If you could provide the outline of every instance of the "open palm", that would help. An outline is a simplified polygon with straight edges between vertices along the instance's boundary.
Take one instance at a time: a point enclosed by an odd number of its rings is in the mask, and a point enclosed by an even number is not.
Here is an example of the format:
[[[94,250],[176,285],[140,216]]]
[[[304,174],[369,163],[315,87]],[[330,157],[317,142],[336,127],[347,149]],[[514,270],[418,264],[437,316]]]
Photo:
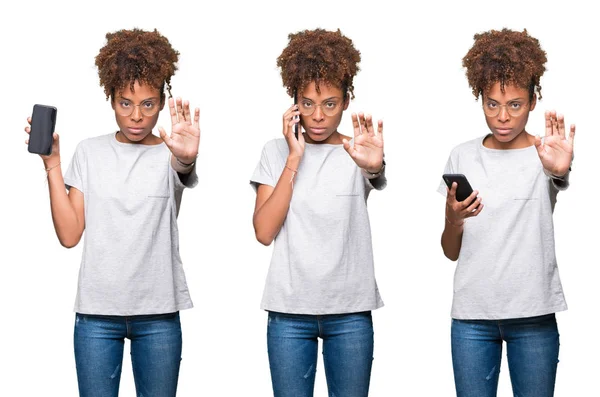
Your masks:
[[[361,113],[357,114],[353,113],[352,118],[354,133],[354,144],[351,146],[347,139],[343,139],[344,148],[359,167],[372,173],[376,173],[382,168],[383,162],[383,149],[384,145],[383,136],[383,121],[379,120],[376,134],[373,124],[372,116]]]
[[[543,167],[552,174],[558,176],[563,176],[568,172],[573,156],[573,151],[575,131],[575,125],[570,125],[570,135],[567,139],[565,132],[564,116],[553,111],[547,111],[545,114],[545,135],[543,139],[538,136],[535,139],[535,145]]]
[[[181,98],[177,98],[175,102],[173,98],[169,98],[169,104],[172,126],[171,134],[168,136],[163,128],[159,127],[160,136],[170,150],[174,157],[185,163],[191,163],[196,159],[198,152],[200,138],[199,117],[200,110],[195,108],[193,120],[190,111],[189,101],[183,102]]]

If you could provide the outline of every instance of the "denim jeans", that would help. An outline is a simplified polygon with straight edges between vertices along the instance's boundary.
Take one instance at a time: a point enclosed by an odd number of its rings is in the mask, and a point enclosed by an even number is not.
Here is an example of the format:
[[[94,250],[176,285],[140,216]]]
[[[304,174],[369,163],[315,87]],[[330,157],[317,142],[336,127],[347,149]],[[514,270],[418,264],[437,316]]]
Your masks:
[[[517,319],[495,320],[452,320],[451,334],[452,344],[452,354],[456,391],[458,397],[496,397],[502,354],[502,342],[506,342],[508,364],[514,397],[530,396],[543,397],[553,397],[559,350],[559,335],[554,314]]]
[[[117,316],[89,315],[76,313],[74,336],[74,348],[80,397],[117,397],[119,388],[125,338],[131,339],[131,356],[135,385],[138,397],[166,397],[175,396],[176,392],[182,349],[182,338],[179,313],[136,316]]]
[[[275,397],[313,397],[317,362],[318,338],[323,339],[323,359],[328,389],[330,397],[367,397],[368,393],[373,355],[373,329],[371,313],[367,312],[333,315],[300,315],[269,312],[267,338],[269,359],[273,388]]]

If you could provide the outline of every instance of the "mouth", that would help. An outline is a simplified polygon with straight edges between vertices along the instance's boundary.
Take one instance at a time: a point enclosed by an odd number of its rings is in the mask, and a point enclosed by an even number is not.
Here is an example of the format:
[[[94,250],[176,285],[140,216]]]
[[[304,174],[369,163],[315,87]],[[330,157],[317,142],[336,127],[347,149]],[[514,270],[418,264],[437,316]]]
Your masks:
[[[130,133],[136,135],[142,133],[144,130],[144,128],[140,128],[128,127],[127,130]]]
[[[495,131],[500,135],[508,135],[512,132],[512,128],[495,128]]]
[[[308,130],[312,133],[316,135],[320,135],[326,132],[326,128],[316,127],[309,127]]]

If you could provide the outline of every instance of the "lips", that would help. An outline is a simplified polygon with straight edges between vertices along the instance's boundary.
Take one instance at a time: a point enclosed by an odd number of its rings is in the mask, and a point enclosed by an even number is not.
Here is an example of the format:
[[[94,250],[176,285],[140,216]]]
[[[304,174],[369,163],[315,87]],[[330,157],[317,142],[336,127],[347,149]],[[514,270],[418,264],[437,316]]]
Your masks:
[[[511,133],[512,132],[512,128],[495,128],[495,130],[498,134],[503,135],[507,135]]]
[[[132,134],[139,134],[143,132],[145,130],[142,128],[128,127],[127,130]]]
[[[311,133],[318,135],[325,133],[326,129],[327,128],[315,127],[310,127],[308,128]]]

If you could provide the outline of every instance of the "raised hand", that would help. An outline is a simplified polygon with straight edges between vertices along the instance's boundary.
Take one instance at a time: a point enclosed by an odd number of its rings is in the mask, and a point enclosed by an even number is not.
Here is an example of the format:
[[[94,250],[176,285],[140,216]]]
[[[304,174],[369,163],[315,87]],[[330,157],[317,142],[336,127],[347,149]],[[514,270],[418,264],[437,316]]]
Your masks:
[[[375,132],[371,115],[364,115],[361,111],[359,114],[353,113],[352,118],[354,133],[354,143],[352,147],[347,139],[342,140],[344,148],[359,167],[373,174],[379,173],[383,166],[383,121],[379,119],[378,124],[377,133]]]
[[[543,139],[537,134],[535,138],[535,145],[544,169],[556,176],[563,176],[568,172],[573,156],[573,148],[575,132],[575,124],[570,125],[570,136],[567,138],[565,131],[564,115],[558,114],[554,111],[545,111],[545,135]]]
[[[168,102],[170,111],[172,126],[171,134],[168,136],[163,128],[159,127],[160,136],[171,152],[174,157],[185,163],[193,163],[197,157],[200,139],[200,133],[199,122],[200,112],[199,108],[195,108],[193,119],[190,110],[189,100],[184,101],[180,98],[175,99],[169,98]]]
[[[55,132],[53,135],[53,140],[51,154],[46,156],[47,155],[39,155],[42,159],[44,163],[46,169],[50,167],[53,167],[60,163],[59,135]],[[32,120],[31,117],[27,117],[27,122],[29,125],[24,128],[25,132],[29,135],[32,129],[30,128]],[[29,139],[25,139],[25,144],[29,144]]]
[[[294,104],[283,114],[283,134],[288,144],[290,157],[294,157],[298,159],[301,159],[303,155],[305,147],[305,140],[301,128],[299,117],[298,105]],[[296,139],[294,132],[294,125],[298,125],[298,138]]]

